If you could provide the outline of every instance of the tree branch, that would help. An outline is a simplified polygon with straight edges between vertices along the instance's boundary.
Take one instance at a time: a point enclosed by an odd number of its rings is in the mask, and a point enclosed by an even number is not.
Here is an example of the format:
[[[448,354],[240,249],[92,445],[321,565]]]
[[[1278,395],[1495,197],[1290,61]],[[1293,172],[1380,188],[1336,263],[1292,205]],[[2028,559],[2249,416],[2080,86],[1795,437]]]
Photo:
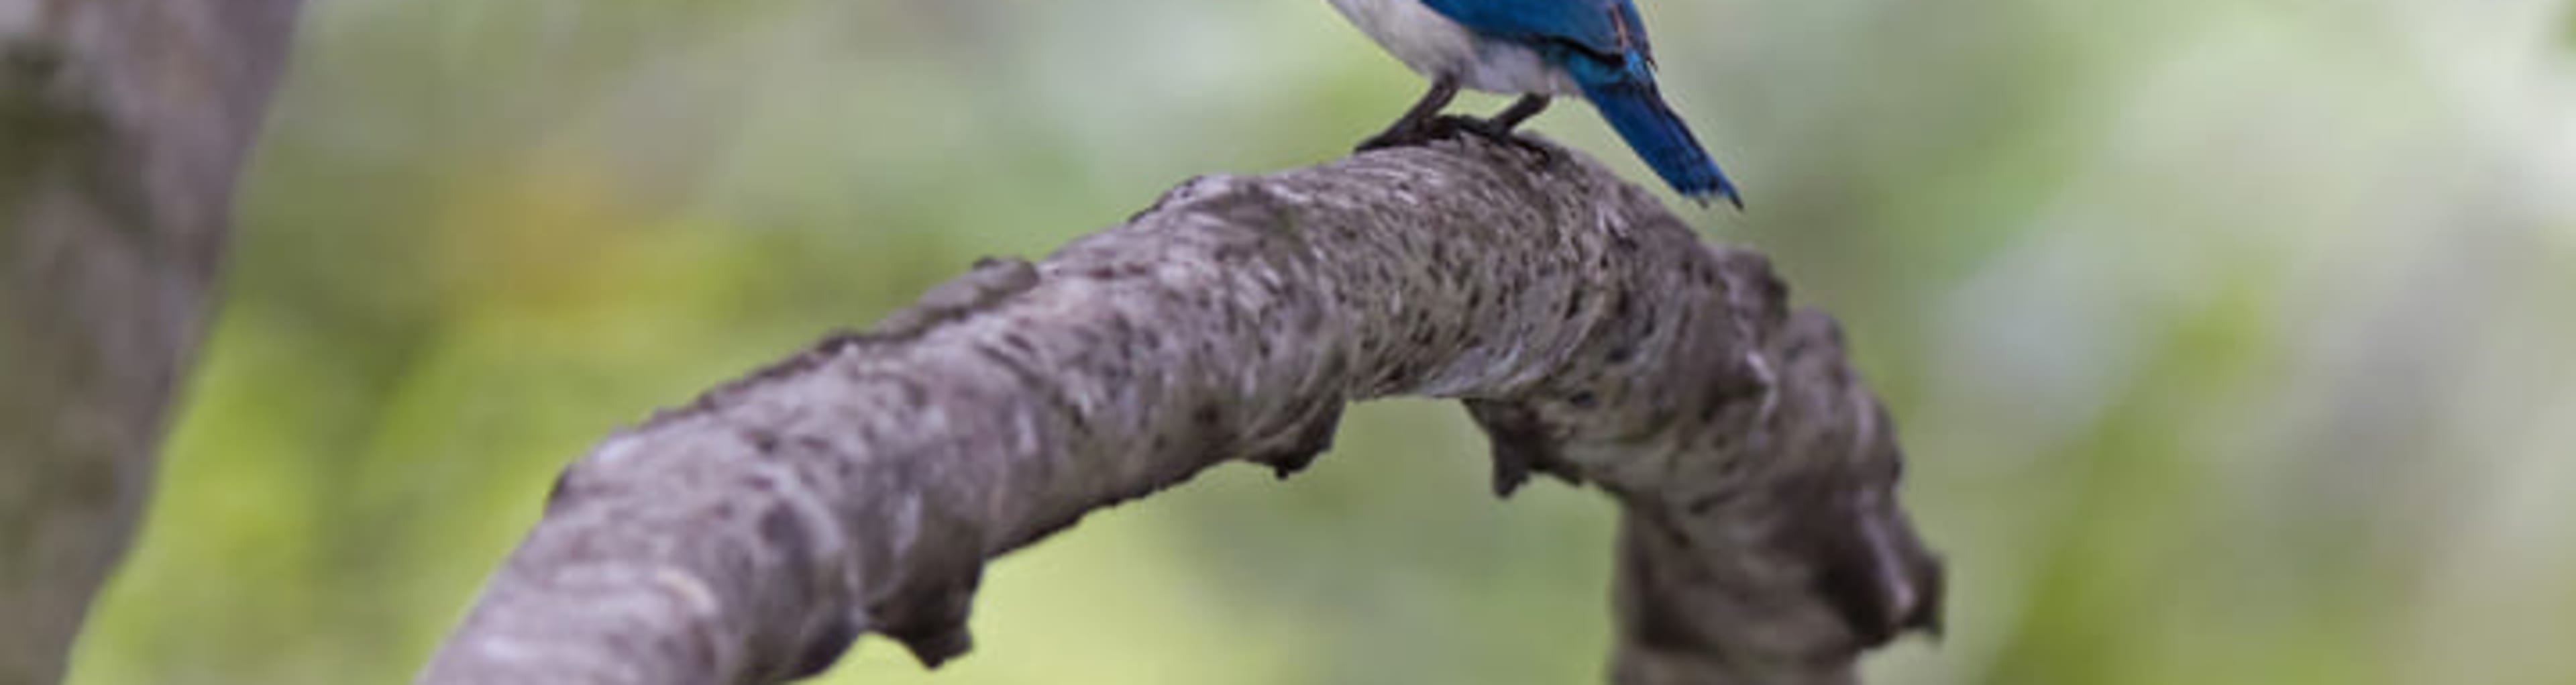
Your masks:
[[[1615,679],[1621,683],[1847,683],[1857,654],[1938,615],[1939,571],[1893,500],[1898,454],[1884,412],[1847,368],[1831,321],[1784,309],[1785,290],[1759,255],[1706,246],[1647,194],[1561,148],[1542,153],[1453,140],[1262,177],[1203,177],[1174,190],[1129,223],[1079,240],[1040,263],[989,260],[866,333],[841,336],[608,439],[560,477],[543,520],[491,581],[475,610],[422,674],[421,683],[765,683],[818,673],[864,631],[893,637],[931,666],[967,650],[966,613],[984,561],[1069,526],[1087,512],[1173,485],[1212,465],[1239,458],[1291,474],[1327,448],[1346,402],[1398,394],[1461,398],[1494,439],[1496,491],[1506,495],[1532,472],[1601,485],[1625,505]]]
[[[0,0],[0,685],[56,683],[92,596],[121,556],[149,488],[168,409],[202,334],[228,225],[233,187],[291,43],[297,0]]]

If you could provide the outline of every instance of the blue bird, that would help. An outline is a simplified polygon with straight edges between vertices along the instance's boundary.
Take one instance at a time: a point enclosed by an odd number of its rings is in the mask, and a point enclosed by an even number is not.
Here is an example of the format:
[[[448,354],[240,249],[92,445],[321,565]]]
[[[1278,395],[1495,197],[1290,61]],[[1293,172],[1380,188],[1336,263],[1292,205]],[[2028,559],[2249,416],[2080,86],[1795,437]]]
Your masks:
[[[1649,41],[1633,0],[1329,0],[1354,24],[1411,68],[1432,79],[1431,90],[1396,123],[1361,145],[1366,150],[1421,141],[1456,129],[1504,140],[1513,128],[1547,108],[1551,97],[1579,95],[1592,102],[1604,119],[1661,178],[1684,196],[1703,202],[1717,196],[1743,208],[1739,193],[1659,93]],[[1462,88],[1523,97],[1490,119],[1459,119],[1439,116]]]

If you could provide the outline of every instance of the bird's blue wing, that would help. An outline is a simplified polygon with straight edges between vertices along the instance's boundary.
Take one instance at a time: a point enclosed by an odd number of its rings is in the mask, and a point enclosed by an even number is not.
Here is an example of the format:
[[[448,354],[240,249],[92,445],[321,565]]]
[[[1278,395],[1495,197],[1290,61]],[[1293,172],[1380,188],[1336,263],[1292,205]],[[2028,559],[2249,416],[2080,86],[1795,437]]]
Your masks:
[[[1678,115],[1662,99],[1653,74],[1651,48],[1633,0],[1418,0],[1438,13],[1483,36],[1533,46],[1562,67],[1613,128],[1647,164],[1679,192],[1696,199],[1721,198],[1742,207],[1739,194]]]
[[[1632,55],[1651,58],[1651,51],[1641,17],[1631,0],[1419,0],[1427,6],[1477,33],[1502,39],[1527,42],[1566,44],[1615,62]]]

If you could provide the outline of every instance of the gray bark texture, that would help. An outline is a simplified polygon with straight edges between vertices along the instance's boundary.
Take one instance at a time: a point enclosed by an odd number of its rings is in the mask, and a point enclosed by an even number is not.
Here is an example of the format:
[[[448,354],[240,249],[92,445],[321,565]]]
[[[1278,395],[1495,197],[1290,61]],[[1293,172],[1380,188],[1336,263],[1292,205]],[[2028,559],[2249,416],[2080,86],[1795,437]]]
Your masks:
[[[91,598],[122,554],[148,492],[168,411],[203,332],[224,243],[235,180],[289,48],[298,0],[0,0],[0,685],[57,683]]]
[[[816,674],[865,632],[890,636],[931,666],[967,651],[966,616],[984,561],[1068,527],[1087,512],[1170,487],[1213,465],[1239,459],[1292,474],[1327,449],[1346,403],[1394,394],[1458,398],[1492,437],[1498,495],[1538,473],[1601,486],[1624,507],[1611,679],[1624,684],[1851,682],[1858,655],[1909,628],[1935,628],[1941,572],[1894,500],[1900,456],[1881,406],[1848,368],[1836,325],[1822,315],[1787,310],[1785,288],[1760,255],[1707,245],[1649,195],[1571,152],[1548,145],[1450,140],[1261,177],[1207,177],[1184,184],[1129,222],[1076,241],[1040,263],[990,259],[865,333],[845,334],[607,439],[561,475],[541,521],[486,586],[477,606],[425,669],[420,683],[770,683]]]

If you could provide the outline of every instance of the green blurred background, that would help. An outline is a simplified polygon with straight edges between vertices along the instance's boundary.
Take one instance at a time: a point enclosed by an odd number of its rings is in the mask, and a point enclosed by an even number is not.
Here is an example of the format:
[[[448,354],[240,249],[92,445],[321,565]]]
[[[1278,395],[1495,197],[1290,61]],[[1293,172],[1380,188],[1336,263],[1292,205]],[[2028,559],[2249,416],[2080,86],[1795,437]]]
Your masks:
[[[1952,563],[1951,635],[1939,647],[1911,640],[1869,661],[1873,683],[2576,684],[2576,16],[2559,0],[1645,0],[1670,94],[1747,189],[1751,213],[1691,212],[1712,237],[1770,251],[1805,302],[1838,313],[1906,431],[1912,510]],[[866,324],[983,254],[1041,255],[1197,174],[1259,172],[1328,161],[1408,105],[1422,85],[1317,0],[318,0],[245,195],[221,316],[186,403],[140,546],[106,594],[78,654],[73,683],[357,683],[406,681],[534,518],[553,473],[606,433],[842,326]],[[1545,484],[1508,503],[1486,495],[1482,441],[1452,406],[1395,401],[1361,408],[1318,469],[1287,483],[1229,465],[997,563],[976,612],[977,652],[933,675],[873,637],[829,676],[841,683],[1600,683],[1612,508],[1598,494]],[[1650,180],[1585,107],[1566,106],[1538,127]]]

